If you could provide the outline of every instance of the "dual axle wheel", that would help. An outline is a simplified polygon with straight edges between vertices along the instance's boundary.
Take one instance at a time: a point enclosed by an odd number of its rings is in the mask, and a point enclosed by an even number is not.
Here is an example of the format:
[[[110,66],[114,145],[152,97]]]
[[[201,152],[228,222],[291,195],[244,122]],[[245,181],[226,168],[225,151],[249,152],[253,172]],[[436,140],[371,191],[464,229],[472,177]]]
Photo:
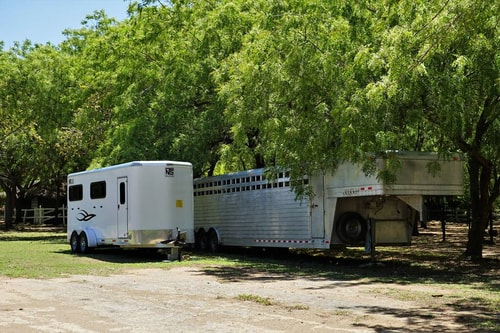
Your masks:
[[[217,233],[214,229],[210,229],[207,233],[204,229],[200,229],[196,234],[196,247],[200,250],[204,252],[208,252],[215,253],[219,251],[219,241]]]
[[[86,253],[90,252],[90,250],[87,236],[85,232],[81,232],[79,236],[75,230],[71,235],[70,240],[71,252],[74,253]]]

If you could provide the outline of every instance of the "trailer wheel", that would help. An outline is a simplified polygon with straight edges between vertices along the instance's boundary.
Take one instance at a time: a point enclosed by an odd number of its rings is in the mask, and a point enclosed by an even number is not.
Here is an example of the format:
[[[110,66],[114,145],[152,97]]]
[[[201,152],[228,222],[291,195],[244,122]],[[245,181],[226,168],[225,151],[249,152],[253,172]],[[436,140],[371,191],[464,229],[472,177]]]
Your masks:
[[[356,213],[349,212],[342,215],[338,220],[336,226],[336,230],[339,237],[344,243],[351,245],[356,245],[365,241],[365,238],[367,230],[367,223],[360,215]]]
[[[208,239],[207,234],[204,229],[200,229],[197,233],[197,241],[198,249],[203,252],[207,251],[208,249]]]
[[[77,253],[79,250],[79,243],[78,236],[76,232],[77,231],[73,231],[72,235],[71,233],[70,242],[71,252],[73,253]]]
[[[87,236],[85,232],[82,232],[79,237],[78,244],[78,248],[80,253],[88,253],[89,251],[88,240]]]
[[[208,251],[212,253],[214,253],[218,252],[219,248],[219,243],[217,234],[215,230],[211,229],[208,234]]]

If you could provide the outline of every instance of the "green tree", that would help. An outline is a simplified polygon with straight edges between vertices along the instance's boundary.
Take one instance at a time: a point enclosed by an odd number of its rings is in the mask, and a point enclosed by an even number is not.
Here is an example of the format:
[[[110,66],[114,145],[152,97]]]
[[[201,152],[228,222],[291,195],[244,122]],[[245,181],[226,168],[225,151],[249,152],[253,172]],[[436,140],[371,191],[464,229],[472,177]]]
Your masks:
[[[300,1],[272,2],[262,1],[254,3],[253,11],[254,25],[245,37],[242,50],[229,57],[221,71],[221,95],[227,103],[226,114],[232,124],[232,133],[235,141],[231,148],[234,155],[262,156],[267,166],[277,165],[290,168],[292,177],[299,179],[314,170],[331,169],[340,159],[352,159],[360,154],[360,148],[343,144],[343,137],[351,126],[349,111],[353,93],[360,85],[353,70],[353,59],[360,45],[369,41],[366,17],[368,10],[357,5],[341,1]]]
[[[0,186],[6,194],[5,217],[5,225],[6,229],[12,228],[14,212],[18,193],[23,194],[35,184],[32,175],[33,165],[30,159],[32,152],[37,150],[39,140],[34,123],[30,120],[32,115],[29,103],[26,99],[25,88],[29,86],[30,82],[22,67],[23,60],[13,52],[9,51],[0,53],[0,115],[2,119],[0,127]]]
[[[473,258],[482,258],[483,233],[495,200],[499,194],[499,136],[500,116],[499,108],[500,96],[499,72],[500,64],[500,48],[498,16],[500,3],[494,1],[447,0],[430,2],[422,1],[394,3],[390,1],[379,1],[373,9],[374,17],[373,30],[378,31],[380,41],[373,46],[366,46],[358,56],[373,79],[358,95],[356,109],[362,111],[354,120],[361,125],[368,117],[372,125],[366,133],[357,132],[353,141],[370,150],[386,147],[407,149],[408,137],[419,138],[442,152],[459,149],[466,155],[470,187],[472,221],[466,253]]]
[[[100,87],[108,92],[105,98],[106,104],[111,106],[110,122],[94,162],[95,165],[106,165],[137,159],[176,159],[193,161],[196,176],[205,172],[212,173],[219,158],[221,146],[229,142],[229,129],[223,113],[224,105],[219,102],[215,82],[212,74],[226,56],[238,49],[247,24],[233,5],[229,3],[224,7],[217,7],[203,1],[187,4],[181,1],[173,1],[171,6],[135,7],[130,9],[130,19],[117,25],[99,12],[90,17],[87,26],[71,33],[65,47],[78,50],[88,63],[90,76],[87,84]]]
[[[79,156],[76,152],[90,145],[79,137],[80,132],[74,128],[74,116],[78,99],[77,83],[73,71],[72,57],[49,45],[32,45],[27,42],[4,54],[2,82],[2,102],[0,111],[5,114],[2,134],[3,150],[0,156],[0,169],[3,175],[1,184],[7,195],[7,229],[12,226],[12,208],[17,207],[17,219],[21,218],[19,202],[23,199],[38,195],[43,191],[47,194],[54,194],[57,199],[68,172],[73,167]]]

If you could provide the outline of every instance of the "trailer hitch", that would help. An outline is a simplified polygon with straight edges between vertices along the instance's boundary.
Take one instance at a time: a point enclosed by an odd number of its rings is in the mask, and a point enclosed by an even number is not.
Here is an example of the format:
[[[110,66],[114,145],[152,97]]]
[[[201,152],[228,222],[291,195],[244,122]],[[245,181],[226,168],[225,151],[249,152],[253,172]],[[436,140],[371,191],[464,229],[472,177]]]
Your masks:
[[[186,245],[187,232],[183,231],[182,233],[180,229],[180,228],[177,227],[177,236],[174,244],[177,246],[182,246]]]
[[[182,246],[186,245],[187,232],[183,231],[181,231],[177,226],[177,236],[174,238],[170,238],[166,240],[159,242],[162,244],[178,246]]]

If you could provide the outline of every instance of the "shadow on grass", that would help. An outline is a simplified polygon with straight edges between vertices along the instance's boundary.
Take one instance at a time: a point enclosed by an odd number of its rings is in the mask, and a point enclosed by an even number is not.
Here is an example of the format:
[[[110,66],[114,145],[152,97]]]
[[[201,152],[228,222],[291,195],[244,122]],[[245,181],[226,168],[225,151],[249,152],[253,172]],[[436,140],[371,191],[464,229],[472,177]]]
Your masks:
[[[296,250],[226,247],[216,255],[187,250],[183,251],[185,260],[194,262],[198,259],[214,262],[202,268],[204,274],[212,275],[223,281],[271,281],[275,279],[293,279],[300,277],[335,281],[335,287],[340,281],[347,285],[366,284],[377,282],[386,283],[394,283],[405,285],[414,283],[478,285],[478,288],[487,288],[493,292],[500,292],[500,252],[497,245],[485,245],[485,252],[494,254],[484,258],[480,263],[473,262],[462,257],[465,246],[467,229],[465,224],[450,224],[448,228],[447,239],[443,242],[439,223],[430,224],[418,237],[414,237],[413,245],[408,247],[377,247],[377,265],[370,266],[370,255],[359,248],[349,248],[341,250]],[[166,259],[165,253],[141,250],[125,250],[115,247],[99,249],[85,256],[98,260],[116,263],[135,263],[158,262]],[[65,240],[65,235],[51,237],[53,241]],[[218,258],[224,259],[218,264]],[[48,241],[45,237],[40,240]]]
[[[7,231],[4,230],[4,223],[0,221],[0,241],[4,242],[13,241],[26,241],[50,243],[59,243],[66,242],[66,230],[62,226],[42,225],[16,224],[14,225],[14,229]]]
[[[14,235],[10,234],[4,234],[0,233],[0,241],[5,242],[12,242],[16,241],[32,242],[55,243],[66,243],[66,234],[60,234],[62,235],[57,234],[43,235],[33,235],[25,234],[27,235],[18,234]]]
[[[467,237],[467,228],[465,224],[451,222],[447,226],[446,241],[442,240],[441,226],[439,222],[429,223],[429,228],[420,230],[420,236],[413,238],[413,245],[409,247],[377,247],[377,259],[381,266],[376,265],[361,268],[370,262],[370,256],[360,248],[327,251],[323,250],[297,250],[250,248],[226,248],[218,255],[233,264],[211,265],[204,270],[206,274],[214,275],[223,280],[230,281],[252,280],[261,281],[276,279],[292,279],[299,276],[311,279],[327,279],[363,283],[367,280],[371,282],[389,282],[401,284],[421,283],[480,284],[495,292],[500,291],[500,283],[498,279],[500,271],[500,250],[496,244],[484,245],[484,252],[489,254],[482,262],[476,263],[466,260],[462,257]],[[0,232],[0,241],[23,241],[61,243],[66,243],[66,233],[61,227],[47,226],[17,226],[20,230],[12,232]],[[116,247],[99,249],[87,255],[97,260],[116,263],[133,263],[156,262],[167,259],[165,253],[141,250],[125,250]],[[187,259],[196,257],[210,260],[213,255],[188,251],[183,251]],[[64,253],[71,254],[69,247]]]
[[[117,247],[105,247],[93,250],[88,253],[82,254],[76,254],[72,253],[68,244],[68,250],[57,251],[57,253],[72,255],[89,258],[110,263],[122,263],[126,264],[135,263],[155,263],[163,261],[167,259],[166,254],[150,249],[124,249]]]
[[[362,280],[369,283],[378,282],[405,284],[420,283],[465,284],[481,283],[496,292],[500,291],[500,283],[497,275],[500,270],[500,261],[496,259],[485,259],[480,263],[473,263],[469,261],[451,260],[447,263],[430,261],[414,263],[409,257],[404,260],[393,258],[388,259],[384,258],[378,261],[378,265],[371,266],[368,258],[317,256],[290,253],[288,256],[279,258],[270,258],[264,255],[257,256],[222,254],[238,264],[234,266],[207,267],[204,272],[225,281],[262,280],[279,278],[291,279],[299,277],[304,277],[310,279],[320,279],[346,281]]]

